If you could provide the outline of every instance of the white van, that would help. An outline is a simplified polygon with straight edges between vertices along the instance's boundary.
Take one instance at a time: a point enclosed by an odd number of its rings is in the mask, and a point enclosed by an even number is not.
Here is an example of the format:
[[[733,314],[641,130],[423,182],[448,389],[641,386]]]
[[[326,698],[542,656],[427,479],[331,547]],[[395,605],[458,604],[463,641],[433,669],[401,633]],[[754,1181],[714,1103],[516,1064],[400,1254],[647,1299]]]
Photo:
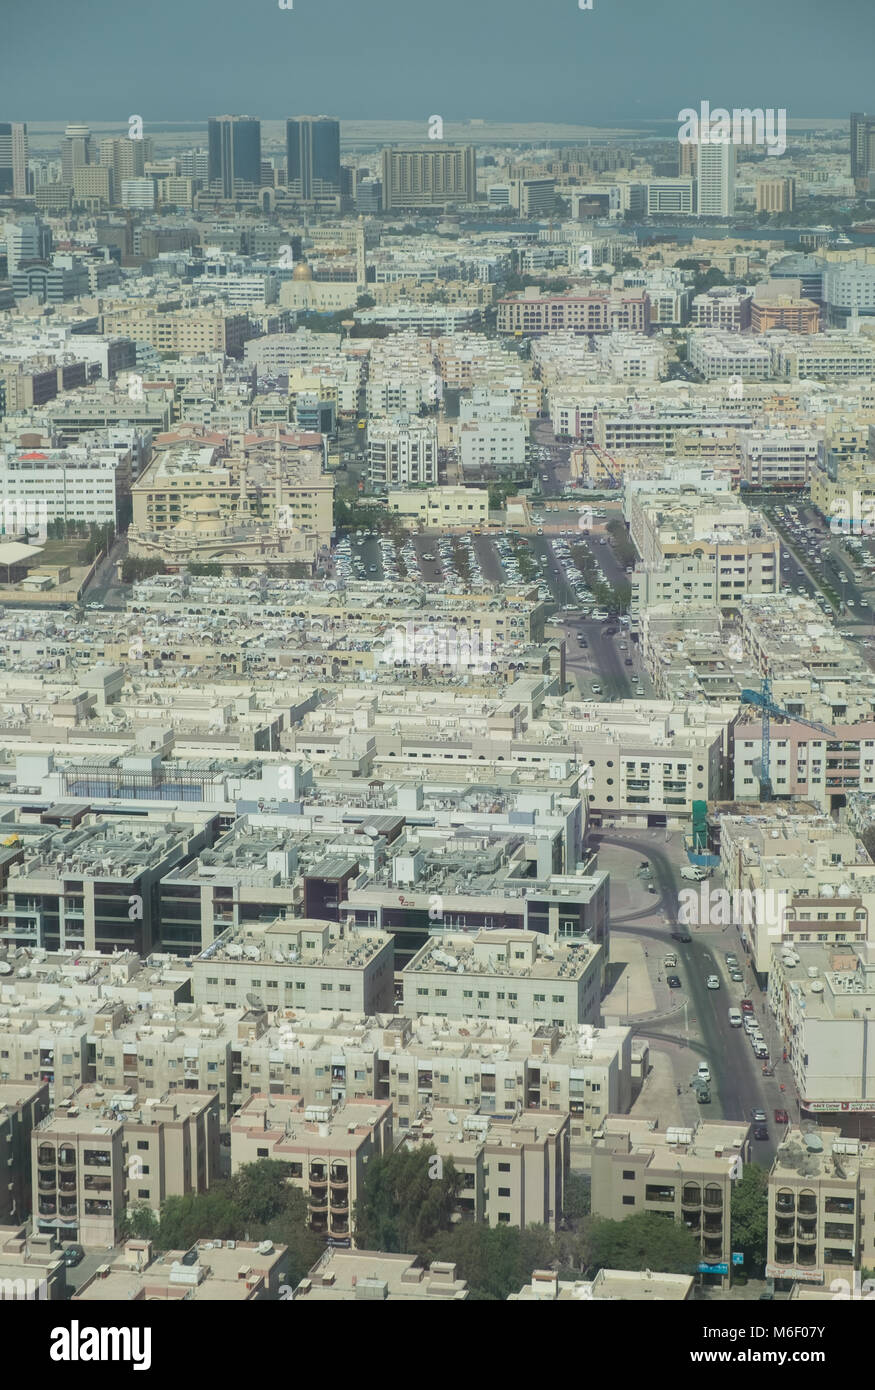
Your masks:
[[[730,1026],[734,1028],[738,1028],[742,1027],[743,1020],[743,1016],[740,1010],[736,1008],[729,1008],[728,1015]]]

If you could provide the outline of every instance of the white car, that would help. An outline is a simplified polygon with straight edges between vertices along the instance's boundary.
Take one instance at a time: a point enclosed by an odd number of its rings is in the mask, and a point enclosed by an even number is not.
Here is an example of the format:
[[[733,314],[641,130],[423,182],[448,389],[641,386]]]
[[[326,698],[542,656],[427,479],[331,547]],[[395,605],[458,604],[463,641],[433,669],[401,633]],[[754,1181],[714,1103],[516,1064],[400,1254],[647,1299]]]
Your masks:
[[[716,990],[720,988],[720,981],[717,975],[712,974],[707,977],[706,982],[706,987],[710,990]]]
[[[705,1082],[710,1082],[711,1078],[710,1067],[705,1063],[699,1063],[697,1070],[697,1078]]]

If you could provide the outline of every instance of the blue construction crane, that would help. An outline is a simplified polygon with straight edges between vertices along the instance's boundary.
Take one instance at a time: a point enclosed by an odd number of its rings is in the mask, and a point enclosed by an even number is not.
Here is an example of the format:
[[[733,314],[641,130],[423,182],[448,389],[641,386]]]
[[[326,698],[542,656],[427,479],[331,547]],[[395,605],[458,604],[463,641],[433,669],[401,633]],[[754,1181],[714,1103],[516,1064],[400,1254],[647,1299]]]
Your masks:
[[[741,692],[741,702],[759,709],[762,716],[762,748],[758,771],[761,801],[770,801],[773,795],[770,774],[770,723],[772,717],[787,719],[824,733],[832,737],[837,737],[836,730],[818,722],[809,720],[785,710],[773,701],[769,675],[764,675],[759,692],[745,687]]]

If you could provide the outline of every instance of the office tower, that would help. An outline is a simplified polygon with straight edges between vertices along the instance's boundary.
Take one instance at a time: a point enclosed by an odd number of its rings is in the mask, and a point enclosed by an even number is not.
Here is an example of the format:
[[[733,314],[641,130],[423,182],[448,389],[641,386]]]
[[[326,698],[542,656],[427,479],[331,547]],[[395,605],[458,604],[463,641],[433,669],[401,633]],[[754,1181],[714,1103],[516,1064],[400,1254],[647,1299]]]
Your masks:
[[[52,251],[52,230],[37,217],[28,217],[7,225],[6,242],[8,265],[9,276],[24,262],[33,261],[47,261],[51,259]]]
[[[472,145],[455,146],[436,141],[428,146],[384,149],[382,156],[383,209],[440,206],[450,203],[470,203],[476,200],[475,152]]]
[[[698,146],[693,143],[679,144],[678,177],[695,177],[696,171],[696,163]]]
[[[868,191],[868,177],[870,172],[875,172],[875,117],[863,113],[853,112],[850,119],[851,176],[860,191]]]
[[[97,146],[87,125],[74,123],[67,126],[62,144],[62,183],[73,186],[73,169],[97,162]]]
[[[735,208],[735,146],[728,143],[699,143],[697,151],[697,211],[699,216],[724,217],[731,215]]]
[[[286,121],[287,176],[289,192],[307,202],[320,197],[339,195],[341,190],[340,155],[340,121],[324,116],[300,116]]]
[[[180,177],[195,178],[206,182],[209,177],[209,155],[206,149],[192,149],[181,154],[179,158],[180,166]]]
[[[364,177],[358,180],[355,197],[356,211],[360,213],[376,213],[381,210],[382,202],[382,184],[379,179]]]
[[[145,140],[123,137],[115,139],[106,139],[100,142],[100,164],[112,170],[114,187],[119,190],[122,180],[143,178],[145,166]]]
[[[259,188],[261,179],[261,126],[259,120],[248,116],[225,115],[208,119],[208,180],[210,185],[220,190],[223,197],[230,199],[241,184]]]
[[[762,211],[778,213],[792,211],[794,207],[795,193],[795,180],[791,178],[763,178],[756,181],[756,209],[758,213]]]
[[[28,153],[27,126],[23,123],[0,123],[0,193],[10,193],[16,198],[26,197],[28,192]]]

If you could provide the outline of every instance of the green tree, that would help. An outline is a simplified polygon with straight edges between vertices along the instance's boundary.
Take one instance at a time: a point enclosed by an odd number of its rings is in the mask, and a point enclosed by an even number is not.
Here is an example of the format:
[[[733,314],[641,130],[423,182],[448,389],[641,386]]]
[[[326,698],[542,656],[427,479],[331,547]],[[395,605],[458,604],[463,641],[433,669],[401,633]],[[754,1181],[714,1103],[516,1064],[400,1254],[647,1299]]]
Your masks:
[[[285,1163],[266,1159],[245,1165],[230,1179],[228,1194],[240,1217],[247,1225],[268,1222],[284,1210],[288,1202],[290,1167]]]
[[[372,1158],[368,1166],[355,1211],[356,1243],[359,1248],[397,1252],[420,1253],[440,1230],[447,1230],[462,1180],[451,1159],[439,1160],[433,1145],[414,1150],[403,1149],[382,1157]],[[438,1159],[439,1167],[436,1176],[431,1176],[438,1165],[430,1163],[432,1158]]]
[[[761,1275],[767,1258],[768,1208],[768,1171],[761,1165],[747,1162],[744,1166],[742,1178],[733,1185],[731,1197],[731,1218],[732,1248],[743,1252],[745,1259],[743,1268],[746,1274]]]
[[[429,1253],[432,1258],[455,1263],[458,1277],[466,1279],[474,1299],[504,1300],[530,1280],[533,1269],[553,1265],[555,1258],[554,1237],[546,1227],[533,1226],[526,1229],[504,1225],[491,1228],[483,1224],[466,1222],[439,1236]]]
[[[606,1268],[637,1270],[649,1269],[661,1273],[695,1273],[699,1259],[698,1241],[687,1228],[658,1213],[640,1212],[622,1221],[600,1220],[593,1222],[589,1234],[591,1266],[595,1270]]]
[[[563,1214],[567,1220],[576,1221],[590,1214],[591,1210],[591,1182],[589,1174],[571,1170],[568,1175],[565,1185]]]

